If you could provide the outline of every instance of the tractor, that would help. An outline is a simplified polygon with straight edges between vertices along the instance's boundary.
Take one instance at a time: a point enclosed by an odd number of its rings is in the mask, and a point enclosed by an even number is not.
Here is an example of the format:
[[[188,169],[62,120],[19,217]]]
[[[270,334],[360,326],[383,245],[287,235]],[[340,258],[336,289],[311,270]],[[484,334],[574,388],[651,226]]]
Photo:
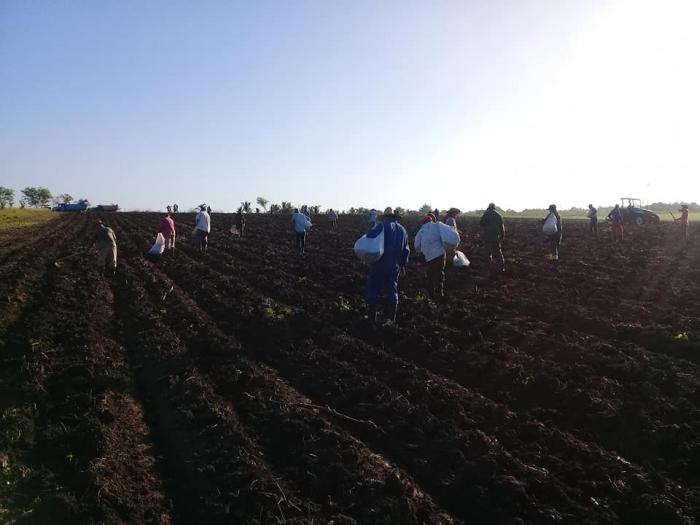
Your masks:
[[[641,207],[641,199],[633,198],[621,198],[621,209],[623,216],[624,223],[640,225],[647,224],[657,224],[660,222],[660,218],[657,214],[650,210]]]

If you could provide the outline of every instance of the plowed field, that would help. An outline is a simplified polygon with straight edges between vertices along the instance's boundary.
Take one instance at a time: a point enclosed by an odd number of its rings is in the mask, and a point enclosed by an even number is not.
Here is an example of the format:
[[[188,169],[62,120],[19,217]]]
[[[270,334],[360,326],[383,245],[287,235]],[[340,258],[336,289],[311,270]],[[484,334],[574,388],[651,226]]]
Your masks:
[[[700,242],[681,243],[673,223],[630,231],[624,246],[615,246],[603,233],[597,242],[587,237],[585,223],[566,222],[561,264],[556,267],[544,258],[538,221],[508,221],[507,274],[492,276],[477,242],[478,222],[462,219],[463,248],[474,264],[469,270],[447,272],[447,298],[438,304],[425,299],[423,266],[414,256],[402,282],[398,326],[368,327],[362,303],[366,269],[352,254],[353,241],[363,233],[364,218],[342,217],[336,232],[320,217],[308,238],[306,257],[294,256],[291,228],[285,217],[251,216],[243,240],[228,234],[232,216],[213,214],[209,254],[200,257],[188,242],[194,216],[176,214],[180,237],[177,252],[155,260],[144,257],[159,222],[158,214],[104,214],[118,236],[121,261],[115,278],[98,277],[93,255],[53,261],[87,247],[94,226],[92,214],[63,215],[39,226],[0,235],[0,524],[354,524],[697,523],[700,512]],[[414,233],[418,224],[406,220],[407,229]]]

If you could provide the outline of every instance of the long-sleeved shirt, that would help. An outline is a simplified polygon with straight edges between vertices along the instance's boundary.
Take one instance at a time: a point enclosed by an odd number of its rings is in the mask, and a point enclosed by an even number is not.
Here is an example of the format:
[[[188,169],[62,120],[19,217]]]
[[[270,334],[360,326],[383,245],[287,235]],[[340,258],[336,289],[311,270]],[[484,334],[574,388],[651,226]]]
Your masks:
[[[369,227],[372,228],[376,225],[377,219],[378,214],[376,210],[370,210],[368,214],[368,219]]]
[[[681,215],[679,219],[678,219],[682,225],[688,225],[689,219],[689,212],[687,209],[681,211]]]
[[[110,248],[108,247],[116,246],[116,237],[113,230],[106,226],[101,226],[97,231],[94,236],[94,242],[95,246],[99,249]]]
[[[312,225],[312,224],[306,215],[303,213],[298,212],[293,214],[291,219],[294,229],[296,233],[302,233],[309,229]]]
[[[445,217],[444,223],[448,226],[454,229],[457,229],[457,226],[455,217],[449,215]]]
[[[196,223],[195,227],[196,229],[204,231],[208,233],[210,232],[210,215],[206,211],[202,210],[197,214],[196,219]]]
[[[414,247],[417,252],[423,253],[426,263],[445,254],[445,251],[440,232],[438,223],[429,222],[423,225],[418,232],[414,241]]]
[[[505,233],[505,230],[502,217],[497,211],[492,209],[485,211],[480,220],[480,225],[482,229],[482,233],[481,236],[483,241],[493,242],[502,239]]]
[[[367,238],[376,238],[383,230],[384,234],[384,254],[372,265],[389,268],[399,266],[404,267],[408,262],[410,251],[408,244],[408,235],[404,227],[396,222],[394,218],[385,218],[383,222],[372,228],[367,234]]]
[[[623,218],[622,211],[618,208],[613,208],[610,212],[607,217],[611,220],[613,224],[622,224],[623,222]]]
[[[592,220],[597,220],[597,209],[594,207],[589,209],[587,213],[587,217]]]
[[[169,217],[163,217],[160,224],[159,232],[166,236],[170,236],[175,235],[176,231],[173,219]]]

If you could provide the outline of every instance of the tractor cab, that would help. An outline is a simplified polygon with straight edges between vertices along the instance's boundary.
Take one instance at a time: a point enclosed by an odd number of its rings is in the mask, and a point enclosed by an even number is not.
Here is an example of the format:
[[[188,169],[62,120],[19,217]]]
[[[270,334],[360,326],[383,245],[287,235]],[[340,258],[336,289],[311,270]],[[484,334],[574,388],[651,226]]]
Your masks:
[[[658,224],[660,220],[659,216],[650,210],[642,208],[641,199],[635,198],[621,198],[621,209],[624,222],[629,224],[632,223],[637,225],[650,224]]]

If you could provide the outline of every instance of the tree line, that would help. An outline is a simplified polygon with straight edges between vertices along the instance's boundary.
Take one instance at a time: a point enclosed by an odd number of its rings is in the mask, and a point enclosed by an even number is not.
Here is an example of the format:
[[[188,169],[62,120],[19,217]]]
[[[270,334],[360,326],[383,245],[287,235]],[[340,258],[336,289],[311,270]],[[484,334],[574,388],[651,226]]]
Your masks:
[[[69,203],[74,200],[73,196],[67,193],[64,193],[54,196],[47,187],[37,186],[39,187],[25,187],[21,192],[22,196],[18,202],[19,208],[32,207],[39,208],[37,207],[48,206],[50,202],[55,205],[59,203]],[[8,207],[13,207],[15,203],[15,190],[0,185],[0,209],[4,209]]]

